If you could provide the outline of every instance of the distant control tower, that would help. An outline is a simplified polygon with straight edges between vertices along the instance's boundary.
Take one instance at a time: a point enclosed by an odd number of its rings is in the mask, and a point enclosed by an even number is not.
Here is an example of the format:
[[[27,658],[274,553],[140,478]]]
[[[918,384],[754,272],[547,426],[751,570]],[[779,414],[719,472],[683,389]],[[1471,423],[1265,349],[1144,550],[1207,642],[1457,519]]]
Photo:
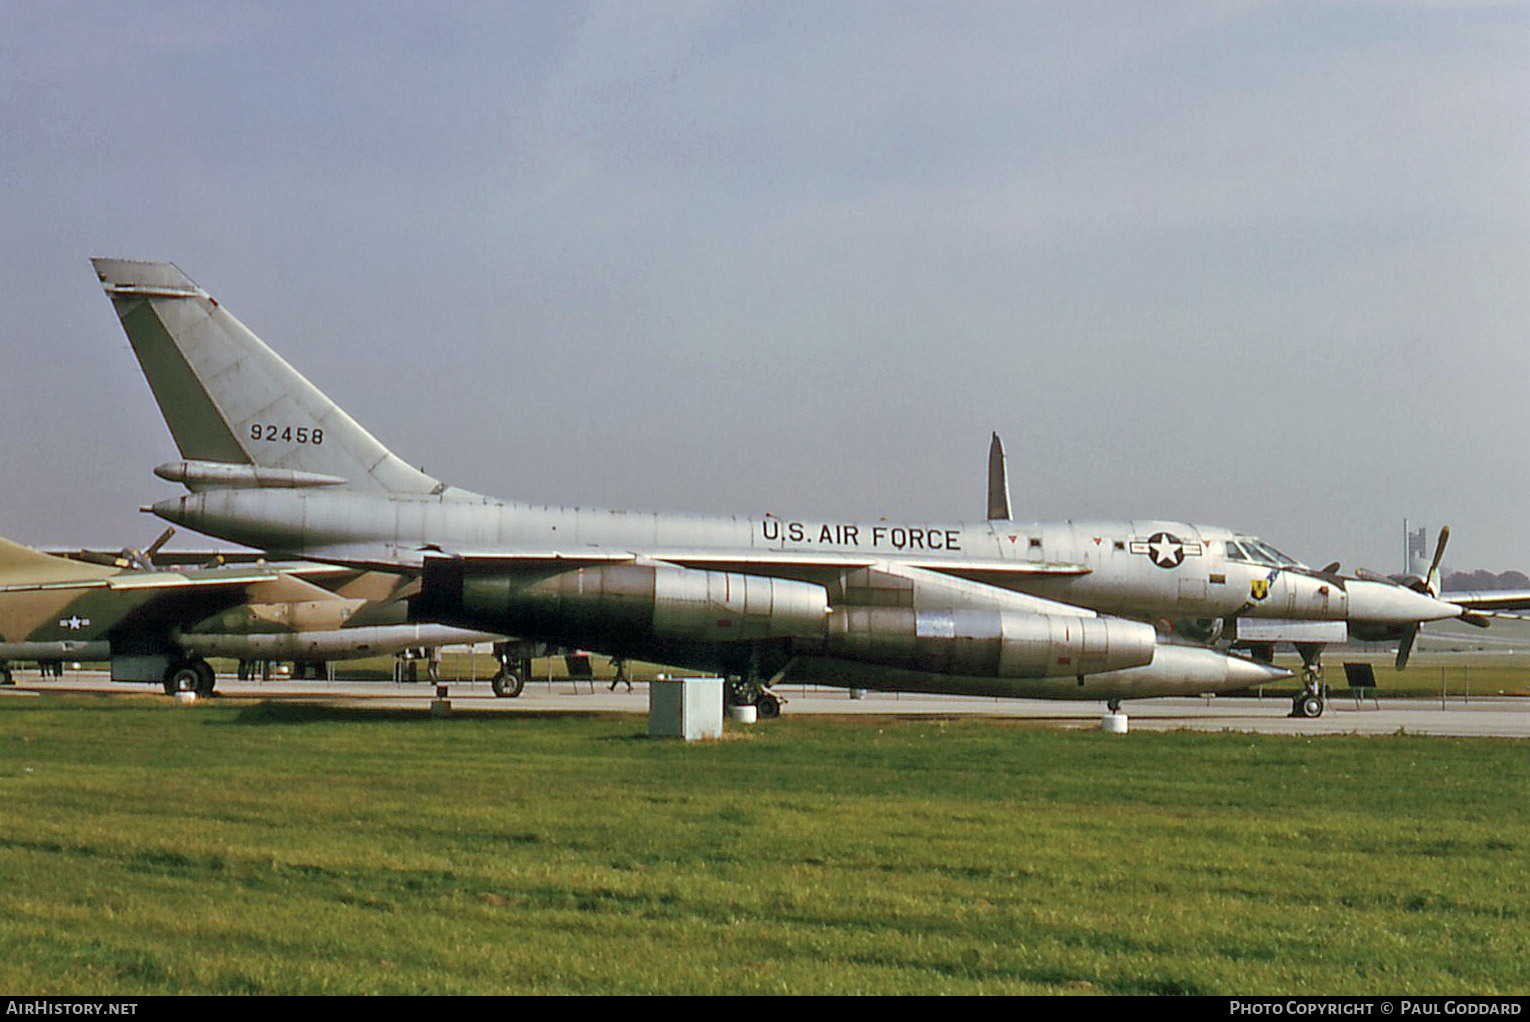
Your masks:
[[[1416,532],[1410,531],[1409,522],[1405,518],[1405,547],[1403,572],[1422,578],[1430,569],[1429,545],[1426,527],[1420,527]]]

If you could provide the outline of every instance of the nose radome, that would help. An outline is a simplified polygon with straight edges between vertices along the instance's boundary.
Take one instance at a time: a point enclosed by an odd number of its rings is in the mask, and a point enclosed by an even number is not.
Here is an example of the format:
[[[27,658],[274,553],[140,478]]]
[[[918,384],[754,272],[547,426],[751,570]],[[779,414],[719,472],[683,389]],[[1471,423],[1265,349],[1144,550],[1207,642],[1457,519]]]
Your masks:
[[[1376,623],[1386,625],[1403,625],[1450,619],[1461,616],[1463,609],[1459,606],[1401,586],[1366,580],[1351,580],[1346,585],[1349,597],[1349,621],[1354,622]]]

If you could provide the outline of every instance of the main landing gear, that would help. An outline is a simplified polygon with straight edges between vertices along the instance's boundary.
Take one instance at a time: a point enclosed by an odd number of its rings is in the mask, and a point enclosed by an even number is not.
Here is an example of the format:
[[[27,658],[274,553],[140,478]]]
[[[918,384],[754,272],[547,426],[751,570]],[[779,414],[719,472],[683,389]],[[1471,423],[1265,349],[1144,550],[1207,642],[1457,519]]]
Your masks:
[[[770,686],[784,679],[792,661],[787,660],[768,681],[762,681],[763,672],[760,665],[760,649],[753,649],[750,654],[744,673],[740,675],[728,674],[724,684],[724,709],[734,706],[755,706],[758,719],[771,719],[779,717],[786,700],[772,691]]]
[[[216,678],[213,670],[206,660],[198,656],[173,663],[164,675],[163,686],[166,695],[174,696],[179,693],[192,693],[200,697],[209,697],[214,695]]]
[[[531,657],[516,655],[509,643],[495,645],[495,655],[499,662],[499,668],[491,680],[491,689],[497,698],[514,698],[522,694],[526,680],[531,673]]]
[[[783,699],[757,682],[748,681],[737,677],[730,677],[726,684],[726,700],[729,706],[756,706],[758,719],[773,719],[780,716]]]

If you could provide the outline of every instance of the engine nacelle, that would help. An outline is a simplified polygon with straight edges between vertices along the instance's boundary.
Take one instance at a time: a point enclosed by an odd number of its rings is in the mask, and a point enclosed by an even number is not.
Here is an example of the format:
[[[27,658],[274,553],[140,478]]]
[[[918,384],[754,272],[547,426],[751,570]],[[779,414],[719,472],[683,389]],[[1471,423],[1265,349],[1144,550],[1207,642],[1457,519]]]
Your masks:
[[[942,674],[1002,678],[1033,678],[1091,674],[1146,665],[1153,661],[1157,638],[1151,625],[1117,618],[1044,614],[1000,609],[968,609],[920,611],[904,607],[837,607],[830,617],[829,655],[838,658]]]
[[[427,558],[421,594],[410,603],[412,620],[435,620],[520,636],[558,639],[595,648],[611,648],[612,643],[641,643],[655,639],[713,644],[779,639],[823,640],[828,609],[825,587],[810,583],[735,573],[690,569],[668,565],[608,564],[556,572],[498,571],[457,560]]]
[[[1143,666],[1153,661],[1157,638],[1151,625],[1117,618],[994,607],[923,609],[903,606],[829,606],[827,589],[817,584],[765,576],[658,565],[618,563],[559,570],[559,566],[507,568],[490,560],[427,558],[420,594],[411,601],[409,617],[617,653],[626,650],[678,653],[772,641],[780,654],[831,658],[957,676],[992,678],[1070,677]]]

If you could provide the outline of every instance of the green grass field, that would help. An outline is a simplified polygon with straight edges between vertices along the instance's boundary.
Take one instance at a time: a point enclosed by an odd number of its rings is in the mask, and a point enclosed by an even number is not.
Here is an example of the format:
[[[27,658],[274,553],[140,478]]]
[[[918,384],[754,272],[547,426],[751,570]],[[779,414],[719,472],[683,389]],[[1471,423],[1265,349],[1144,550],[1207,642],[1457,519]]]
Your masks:
[[[1530,989],[1530,748],[1509,741],[1048,731],[993,720],[779,719],[704,745],[648,740],[642,717],[508,713],[448,718],[227,701],[179,708],[161,697],[0,699],[0,989],[19,994],[244,993],[1122,993],[1523,994]]]

